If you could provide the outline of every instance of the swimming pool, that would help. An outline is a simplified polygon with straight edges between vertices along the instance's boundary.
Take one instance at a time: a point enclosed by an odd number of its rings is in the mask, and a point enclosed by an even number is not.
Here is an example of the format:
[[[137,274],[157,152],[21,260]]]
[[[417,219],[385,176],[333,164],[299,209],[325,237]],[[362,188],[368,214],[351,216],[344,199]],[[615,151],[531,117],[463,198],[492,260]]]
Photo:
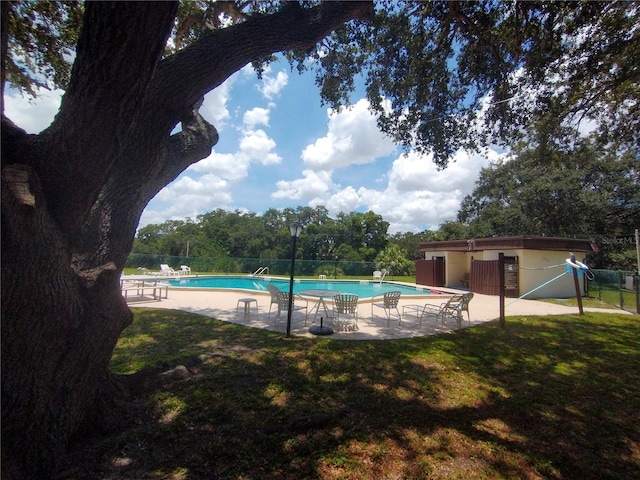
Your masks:
[[[361,298],[370,298],[391,291],[400,291],[403,296],[421,296],[444,293],[439,291],[433,292],[427,287],[415,286],[385,282],[363,280],[359,281],[349,280],[303,280],[294,279],[294,293],[304,290],[313,289],[324,289],[335,290],[345,293],[357,294]],[[204,277],[168,279],[167,284],[171,287],[206,289],[224,289],[260,291],[268,292],[267,285],[273,285],[284,291],[289,291],[289,280],[275,277],[227,276],[208,276]]]

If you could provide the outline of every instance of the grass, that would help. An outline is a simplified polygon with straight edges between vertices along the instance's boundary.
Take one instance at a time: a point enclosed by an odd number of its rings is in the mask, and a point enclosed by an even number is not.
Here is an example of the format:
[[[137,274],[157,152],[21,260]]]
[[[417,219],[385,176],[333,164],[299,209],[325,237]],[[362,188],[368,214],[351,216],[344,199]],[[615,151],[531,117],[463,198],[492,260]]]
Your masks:
[[[441,479],[550,478],[637,479],[640,465],[640,317],[636,316],[587,313],[583,316],[508,317],[504,331],[495,322],[445,335],[388,341],[338,341],[327,338],[284,338],[278,333],[252,329],[182,312],[135,308],[135,321],[121,337],[112,359],[113,371],[136,378],[140,371],[156,370],[164,373],[138,385],[130,427],[85,444],[73,453],[74,463],[65,478],[154,479]]]
[[[635,291],[621,290],[618,287],[608,287],[595,288],[590,293],[591,296],[600,298],[605,303],[610,305],[621,306],[628,309],[635,309],[636,303]]]
[[[616,308],[611,304],[610,304],[598,299],[589,297],[582,297],[581,300],[584,308],[600,308],[607,309]],[[577,299],[574,297],[570,298],[561,298],[557,299],[551,298],[538,299],[539,301],[543,301],[549,303],[567,306],[577,307]]]
[[[628,311],[635,312],[636,303],[635,302],[635,292],[612,290],[606,291],[603,290],[601,298],[587,297],[582,297],[582,301],[583,307],[602,308],[608,309],[621,308],[621,292],[622,294],[622,306]],[[555,299],[539,299],[551,303],[569,306],[577,306],[577,301],[575,297],[571,298]]]

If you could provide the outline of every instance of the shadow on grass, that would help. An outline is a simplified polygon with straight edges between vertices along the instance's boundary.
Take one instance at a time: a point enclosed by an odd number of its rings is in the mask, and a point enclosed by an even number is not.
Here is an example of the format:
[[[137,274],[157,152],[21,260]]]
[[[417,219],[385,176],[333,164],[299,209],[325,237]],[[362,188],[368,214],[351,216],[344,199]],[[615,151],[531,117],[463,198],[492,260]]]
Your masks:
[[[76,452],[71,478],[203,479],[214,478],[346,478],[636,478],[640,467],[640,435],[637,428],[640,418],[640,322],[638,317],[609,315],[509,318],[505,331],[493,323],[447,335],[388,341],[337,342],[324,338],[285,338],[276,333],[227,324],[192,314],[147,309],[136,311],[136,320],[123,334],[112,360],[113,369],[135,379],[135,402],[141,409],[134,425],[118,433],[90,442]],[[160,372],[153,376],[134,372]]]

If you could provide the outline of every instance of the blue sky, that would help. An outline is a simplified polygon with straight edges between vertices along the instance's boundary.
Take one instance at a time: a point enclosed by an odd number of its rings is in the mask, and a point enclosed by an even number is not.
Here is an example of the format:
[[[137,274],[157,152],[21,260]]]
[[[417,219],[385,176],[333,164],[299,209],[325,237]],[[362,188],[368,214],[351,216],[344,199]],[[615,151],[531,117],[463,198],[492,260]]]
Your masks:
[[[219,131],[220,139],[209,157],[187,169],[152,200],[143,213],[140,226],[172,219],[183,220],[218,209],[247,211],[260,214],[270,208],[324,205],[332,216],[340,212],[372,210],[390,223],[389,233],[414,232],[437,228],[442,222],[455,219],[461,200],[472,191],[481,169],[504,155],[490,149],[485,156],[458,151],[446,170],[438,171],[430,157],[410,152],[406,155],[378,130],[363,95],[353,95],[351,108],[337,113],[321,105],[313,74],[292,72],[285,61],[272,65],[259,81],[250,67],[246,67],[208,95],[200,111]],[[16,92],[7,91],[5,101],[5,113],[17,124],[31,133],[38,133],[50,124],[60,104],[60,92],[44,92],[37,100],[30,102]]]

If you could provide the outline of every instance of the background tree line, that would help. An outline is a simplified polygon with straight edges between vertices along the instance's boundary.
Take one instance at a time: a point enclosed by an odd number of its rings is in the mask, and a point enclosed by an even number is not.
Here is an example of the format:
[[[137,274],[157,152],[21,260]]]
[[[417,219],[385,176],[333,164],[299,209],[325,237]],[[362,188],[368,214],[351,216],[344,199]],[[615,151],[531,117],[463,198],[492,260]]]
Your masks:
[[[464,198],[455,221],[446,222],[433,231],[388,234],[389,223],[373,211],[342,213],[331,219],[325,206],[270,209],[261,215],[237,211],[230,212],[220,209],[186,220],[171,220],[155,225],[148,225],[140,229],[134,242],[132,253],[160,254],[185,257],[222,257],[268,259],[290,258],[289,224],[295,220],[303,224],[304,230],[298,241],[297,257],[306,260],[332,260],[394,264],[393,274],[411,274],[414,260],[422,258],[419,249],[419,242],[517,235],[536,235],[593,239],[601,251],[591,255],[589,260],[595,268],[635,270],[635,252],[628,241],[612,241],[627,238],[640,223],[640,172],[637,156],[627,152],[617,156],[608,152],[589,140],[584,140],[569,151],[517,148],[512,159],[483,169],[472,193]]]
[[[379,215],[371,211],[365,212],[340,213],[331,219],[325,206],[277,209],[271,207],[261,215],[250,212],[217,210],[186,220],[171,220],[158,224],[152,224],[141,228],[136,236],[131,254],[150,254],[180,257],[240,258],[261,259],[286,259],[291,257],[291,240],[289,226],[292,221],[300,222],[305,229],[297,242],[297,257],[304,260],[358,262],[372,262],[380,268],[392,268],[395,275],[413,275],[413,263],[397,245],[389,242],[388,230],[389,224]]]

